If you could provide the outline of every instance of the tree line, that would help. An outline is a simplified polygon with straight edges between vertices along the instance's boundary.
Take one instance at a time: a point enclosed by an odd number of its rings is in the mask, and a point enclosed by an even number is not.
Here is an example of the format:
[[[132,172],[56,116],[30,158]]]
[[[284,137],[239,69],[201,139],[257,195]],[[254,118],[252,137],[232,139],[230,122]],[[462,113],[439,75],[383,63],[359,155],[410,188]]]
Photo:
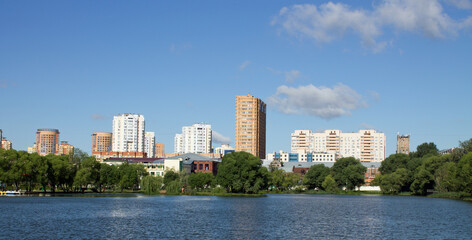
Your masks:
[[[451,153],[441,155],[434,143],[424,143],[418,146],[416,152],[413,152],[408,155],[404,154],[395,154],[391,155],[382,162],[379,169],[381,173],[372,183],[379,186],[384,194],[397,194],[401,192],[411,192],[416,195],[425,195],[429,192],[434,192],[445,193],[456,192],[468,194],[472,194],[472,139],[460,143],[458,148],[453,149]]]
[[[134,190],[139,189],[141,178],[147,174],[143,165],[125,163],[119,166],[108,165],[97,161],[86,153],[76,148],[72,154],[59,156],[51,154],[46,156],[41,156],[36,153],[30,154],[24,151],[17,151],[13,149],[8,150],[0,149],[0,183],[2,190],[15,190],[24,189],[29,192],[40,189],[45,192],[55,192],[59,190],[65,192],[81,192],[90,187],[93,191],[100,192],[105,190],[122,191],[125,189]]]

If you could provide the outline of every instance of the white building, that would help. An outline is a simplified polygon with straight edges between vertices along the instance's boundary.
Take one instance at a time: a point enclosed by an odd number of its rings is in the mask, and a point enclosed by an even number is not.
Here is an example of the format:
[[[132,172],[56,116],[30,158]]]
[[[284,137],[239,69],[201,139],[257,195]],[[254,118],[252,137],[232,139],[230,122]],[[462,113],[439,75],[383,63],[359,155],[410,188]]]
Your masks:
[[[221,147],[219,147],[215,148],[213,152],[216,154],[222,154],[222,156],[223,156],[228,153],[236,151],[235,150],[235,148],[230,146],[229,144],[222,144]]]
[[[174,141],[174,153],[211,153],[211,148],[212,136],[211,125],[207,124],[194,124],[191,126],[183,126],[181,134],[176,134]]]
[[[386,148],[386,138],[384,133],[380,133],[373,130],[361,130],[356,133],[344,133],[339,130],[326,130],[321,133],[313,133],[309,130],[295,130],[291,137],[292,152],[301,152],[305,151],[310,152],[328,152],[333,151],[340,157],[354,157],[363,162],[379,162],[385,160]]]
[[[144,151],[147,155],[148,158],[151,158],[155,156],[155,133],[153,132],[145,132],[145,142]]]
[[[143,115],[131,114],[127,113],[125,114],[121,114],[117,116],[114,116],[113,122],[112,143],[112,152],[144,152],[145,138],[145,121]]]
[[[334,151],[324,152],[304,152],[302,151],[289,153],[281,151],[280,152],[268,153],[266,159],[271,161],[276,160],[280,161],[281,162],[335,162],[336,160],[336,154]]]

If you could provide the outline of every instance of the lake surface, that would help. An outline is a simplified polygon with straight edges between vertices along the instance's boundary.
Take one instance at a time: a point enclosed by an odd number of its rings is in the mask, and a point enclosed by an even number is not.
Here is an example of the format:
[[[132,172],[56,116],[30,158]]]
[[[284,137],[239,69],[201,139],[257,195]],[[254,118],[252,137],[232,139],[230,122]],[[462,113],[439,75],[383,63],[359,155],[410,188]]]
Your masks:
[[[445,199],[436,199],[420,197],[381,196],[367,195],[356,196],[342,195],[303,195],[271,195],[259,198],[239,198],[204,196],[170,196],[120,195],[112,197],[0,197],[1,228],[0,239],[166,239],[170,238],[179,239],[311,239],[315,238],[332,239],[472,239],[472,203]]]

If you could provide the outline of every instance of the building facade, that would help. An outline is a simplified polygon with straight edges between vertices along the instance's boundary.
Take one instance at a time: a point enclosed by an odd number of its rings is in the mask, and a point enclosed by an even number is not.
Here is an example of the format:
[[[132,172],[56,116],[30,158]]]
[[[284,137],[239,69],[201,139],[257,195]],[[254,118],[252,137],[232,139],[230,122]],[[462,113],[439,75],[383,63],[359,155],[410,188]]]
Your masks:
[[[337,158],[342,157],[354,157],[363,162],[379,162],[385,160],[386,148],[386,138],[384,133],[377,132],[374,130],[361,130],[357,132],[349,133],[344,133],[339,130],[326,130],[320,133],[314,133],[309,130],[295,130],[291,137],[292,152],[336,152]]]
[[[260,99],[249,94],[246,96],[236,96],[236,103],[236,151],[243,151],[248,152],[261,159],[265,159],[266,143],[266,104]]]
[[[92,152],[92,156],[95,157],[96,160],[102,162],[111,158],[147,158],[147,157],[146,153],[142,152]]]
[[[174,144],[175,142],[174,151],[176,153],[211,153],[212,145],[212,134],[211,125],[207,124],[194,124],[191,126],[183,126],[181,134],[176,134]]]
[[[151,158],[155,157],[155,133],[153,132],[146,132],[145,135],[145,142],[144,151],[150,159]]]
[[[303,151],[289,153],[281,151],[280,152],[270,153],[267,154],[267,160],[281,162],[335,162],[336,160],[336,153],[332,151],[328,152],[301,152]]]
[[[71,153],[73,153],[74,147],[75,146],[71,145],[66,141],[61,141],[60,145],[58,146],[58,150],[57,155],[67,155]]]
[[[112,150],[112,133],[108,132],[94,132],[92,135],[92,152],[111,152]]]
[[[12,148],[12,142],[8,140],[5,138],[1,138],[0,144],[0,148],[7,150],[13,149]]]
[[[410,150],[409,152],[410,135],[401,135],[397,134],[397,148],[396,153],[398,153],[409,154]]]
[[[114,117],[113,121],[112,142],[112,152],[144,152],[145,138],[145,121],[143,115],[124,113]]]
[[[166,157],[165,156],[165,145],[162,143],[155,143],[155,157],[162,158]]]
[[[44,156],[50,154],[57,154],[59,149],[59,134],[60,134],[59,130],[55,129],[38,129],[36,133],[36,149],[38,154],[42,156]]]
[[[235,148],[230,146],[229,144],[222,144],[221,147],[218,147],[214,149],[213,153],[217,154],[221,154],[223,156],[226,154],[230,153],[235,151]]]

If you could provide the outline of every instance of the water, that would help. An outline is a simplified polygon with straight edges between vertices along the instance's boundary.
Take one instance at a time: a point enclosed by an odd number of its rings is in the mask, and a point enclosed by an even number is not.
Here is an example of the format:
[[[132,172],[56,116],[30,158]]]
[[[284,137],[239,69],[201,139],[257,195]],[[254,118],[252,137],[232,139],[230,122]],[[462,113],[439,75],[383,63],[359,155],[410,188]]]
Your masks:
[[[0,204],[0,239],[166,239],[170,238],[179,239],[311,239],[315,238],[332,239],[470,239],[472,235],[472,203],[445,199],[436,199],[416,197],[327,195],[272,195],[260,198],[240,198],[197,196],[154,196],[134,195],[132,196],[98,197],[0,197]]]

